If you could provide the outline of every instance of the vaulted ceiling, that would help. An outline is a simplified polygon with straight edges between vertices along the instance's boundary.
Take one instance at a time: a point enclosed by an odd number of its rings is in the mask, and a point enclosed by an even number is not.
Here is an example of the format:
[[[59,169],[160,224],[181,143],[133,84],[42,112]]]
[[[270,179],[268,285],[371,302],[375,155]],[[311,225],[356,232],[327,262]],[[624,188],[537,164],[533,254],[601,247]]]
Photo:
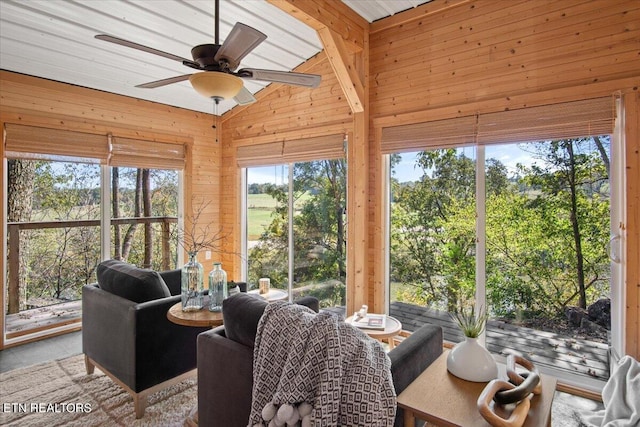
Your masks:
[[[95,34],[108,34],[185,58],[191,58],[190,50],[194,46],[215,41],[215,0],[0,0],[0,68],[6,70],[198,111],[214,113],[213,101],[195,93],[188,80],[153,89],[135,88],[139,84],[189,73],[195,71],[174,60],[95,39]],[[323,46],[315,29],[298,19],[290,3],[282,0],[220,0],[219,32],[222,43],[237,21],[266,33],[267,38],[242,60],[241,67],[290,71],[322,50]],[[357,14],[369,23],[417,6],[431,0],[341,0],[318,0],[318,8],[325,7]],[[245,87],[254,94],[266,86],[268,82],[245,80]],[[236,106],[232,99],[219,103],[218,115]]]

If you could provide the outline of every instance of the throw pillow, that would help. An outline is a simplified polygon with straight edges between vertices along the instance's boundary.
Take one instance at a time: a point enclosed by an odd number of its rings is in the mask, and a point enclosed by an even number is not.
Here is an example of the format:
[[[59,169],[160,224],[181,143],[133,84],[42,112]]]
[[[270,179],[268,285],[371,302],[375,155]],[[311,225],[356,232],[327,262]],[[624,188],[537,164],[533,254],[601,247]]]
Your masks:
[[[222,309],[225,333],[228,338],[249,347],[254,347],[254,343],[256,336],[258,323],[268,303],[265,299],[260,296],[241,292],[230,297],[224,300]]]
[[[171,296],[170,292],[164,281],[158,272],[146,269],[141,269],[133,265],[117,260],[108,260],[99,264],[97,268],[97,276],[99,287],[106,291],[135,302],[140,303],[148,301]]]

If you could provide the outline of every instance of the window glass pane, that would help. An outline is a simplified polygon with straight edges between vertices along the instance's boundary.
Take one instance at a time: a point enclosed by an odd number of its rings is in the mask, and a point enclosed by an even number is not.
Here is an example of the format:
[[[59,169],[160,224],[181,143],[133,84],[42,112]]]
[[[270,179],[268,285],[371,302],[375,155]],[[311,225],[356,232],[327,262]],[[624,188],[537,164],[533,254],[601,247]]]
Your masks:
[[[288,290],[288,267],[289,263],[288,252],[288,240],[289,236],[288,221],[288,205],[289,189],[288,182],[289,168],[287,165],[247,168],[247,234],[248,288],[257,290],[259,278],[269,278],[272,288]]]
[[[19,311],[79,300],[82,286],[95,281],[95,269],[100,257],[100,244],[99,221],[100,216],[99,165],[29,160],[8,160],[8,190],[7,217],[9,236],[7,244],[9,250],[7,292],[7,314],[15,314]],[[11,334],[12,320],[7,319],[7,334]],[[22,327],[38,326],[36,320]],[[61,315],[66,313],[60,308]],[[78,310],[75,305],[71,310]],[[24,319],[31,318],[27,314]]]
[[[342,159],[296,163],[294,167],[294,213],[293,217],[294,227],[294,298],[310,295],[319,298],[321,307],[345,306],[346,254],[345,228],[346,190],[346,161]]]
[[[144,268],[150,268],[158,271],[176,268],[177,261],[176,238],[177,234],[176,230],[178,209],[178,172],[174,170],[140,169],[121,167],[113,167],[111,171],[111,207],[112,221],[116,222],[111,228],[111,256],[115,259],[120,259]]]
[[[610,231],[610,199],[609,176],[610,136],[597,137],[492,146],[486,148],[486,216],[487,256],[486,260],[487,300],[492,318],[501,321],[502,328],[490,329],[488,340],[489,349],[495,352],[518,351],[540,366],[552,367],[581,377],[604,379],[608,378],[607,342],[610,325],[610,264],[606,250]]]
[[[475,150],[471,148],[459,148],[396,154],[391,156],[390,259],[390,314],[402,321],[404,329],[413,330],[420,326],[410,319],[419,312],[420,322],[431,322],[445,326],[445,340],[459,341],[462,337],[457,328],[452,327],[448,312],[473,302],[475,289]]]
[[[293,300],[306,296],[318,297],[321,307],[345,306],[346,250],[346,160],[338,159],[265,167],[247,168],[247,216],[248,280],[250,288],[257,289],[260,277],[269,278],[272,288],[288,291],[290,280]],[[288,238],[293,228],[293,239]],[[289,206],[294,206],[290,216]]]

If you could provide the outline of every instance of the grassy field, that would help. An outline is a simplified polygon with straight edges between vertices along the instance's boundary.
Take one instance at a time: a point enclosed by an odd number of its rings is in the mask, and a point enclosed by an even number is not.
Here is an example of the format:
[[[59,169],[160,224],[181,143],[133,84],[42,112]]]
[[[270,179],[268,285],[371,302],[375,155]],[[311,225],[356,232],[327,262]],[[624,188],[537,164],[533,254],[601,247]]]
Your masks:
[[[267,194],[249,194],[247,198],[248,216],[248,241],[257,240],[264,231],[266,227],[273,221],[271,216],[276,206],[276,200]],[[297,211],[311,196],[308,192],[296,201],[294,207]]]
[[[272,210],[276,207],[276,202],[274,198],[267,194],[249,194],[248,197],[247,204],[249,209],[265,209]]]
[[[247,220],[248,232],[248,241],[258,240],[260,236],[268,225],[270,224],[272,219],[271,216],[276,206],[276,200],[267,194],[249,194],[247,198],[248,216]]]

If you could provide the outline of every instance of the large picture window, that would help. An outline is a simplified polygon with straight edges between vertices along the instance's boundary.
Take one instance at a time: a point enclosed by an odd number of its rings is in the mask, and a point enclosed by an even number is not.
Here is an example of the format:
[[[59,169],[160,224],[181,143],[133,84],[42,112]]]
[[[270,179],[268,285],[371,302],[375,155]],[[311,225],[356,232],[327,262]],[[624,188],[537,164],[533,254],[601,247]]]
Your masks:
[[[286,291],[292,300],[304,296],[314,296],[318,298],[322,307],[345,306],[346,250],[345,234],[346,178],[346,163],[344,159],[335,159],[247,169],[247,233],[248,263],[247,280],[250,288],[256,289],[259,278],[269,278],[272,287]]]
[[[419,311],[425,322],[442,324],[447,342],[458,342],[462,337],[447,313],[469,305],[488,312],[490,318],[484,339],[487,348],[499,357],[511,353],[520,354],[565,381],[597,390],[608,377],[611,336],[619,335],[621,325],[611,321],[612,294],[621,284],[612,279],[612,265],[609,258],[612,209],[612,179],[619,175],[611,160],[616,154],[612,147],[613,122],[612,101],[590,104],[592,111],[571,111],[570,105],[554,106],[550,111],[538,110],[535,128],[521,128],[531,121],[521,121],[526,112],[518,112],[518,118],[506,116],[477,117],[474,132],[457,132],[461,128],[437,125],[437,129],[445,129],[443,143],[421,133],[429,128],[428,124],[387,131],[386,137],[394,143],[386,146],[390,166],[389,253],[390,313],[411,324]],[[557,113],[564,111],[571,117],[563,132]],[[400,148],[402,136],[408,138],[410,150]],[[460,136],[447,138],[448,130],[455,130]],[[576,116],[582,116],[583,124],[577,123]],[[593,134],[596,129],[609,132]],[[588,102],[575,106],[578,110]],[[542,139],[534,139],[537,131]]]
[[[249,146],[238,147],[238,164],[246,172],[245,206],[246,253],[247,265],[244,275],[250,289],[257,289],[259,278],[270,278],[271,287],[285,291],[291,301],[303,296],[316,296],[320,301],[321,307],[341,307],[345,306],[346,252],[346,161],[344,157],[344,135],[329,136]]]
[[[159,142],[7,123],[4,142],[7,167],[7,280],[4,288],[6,305],[5,340],[11,342],[28,339],[33,332],[45,337],[48,330],[56,333],[66,328],[74,328],[81,319],[81,286],[96,281],[96,268],[101,259],[121,259],[144,268],[163,269],[175,268],[177,264],[176,229],[178,219],[179,183],[185,160],[183,143]]]

